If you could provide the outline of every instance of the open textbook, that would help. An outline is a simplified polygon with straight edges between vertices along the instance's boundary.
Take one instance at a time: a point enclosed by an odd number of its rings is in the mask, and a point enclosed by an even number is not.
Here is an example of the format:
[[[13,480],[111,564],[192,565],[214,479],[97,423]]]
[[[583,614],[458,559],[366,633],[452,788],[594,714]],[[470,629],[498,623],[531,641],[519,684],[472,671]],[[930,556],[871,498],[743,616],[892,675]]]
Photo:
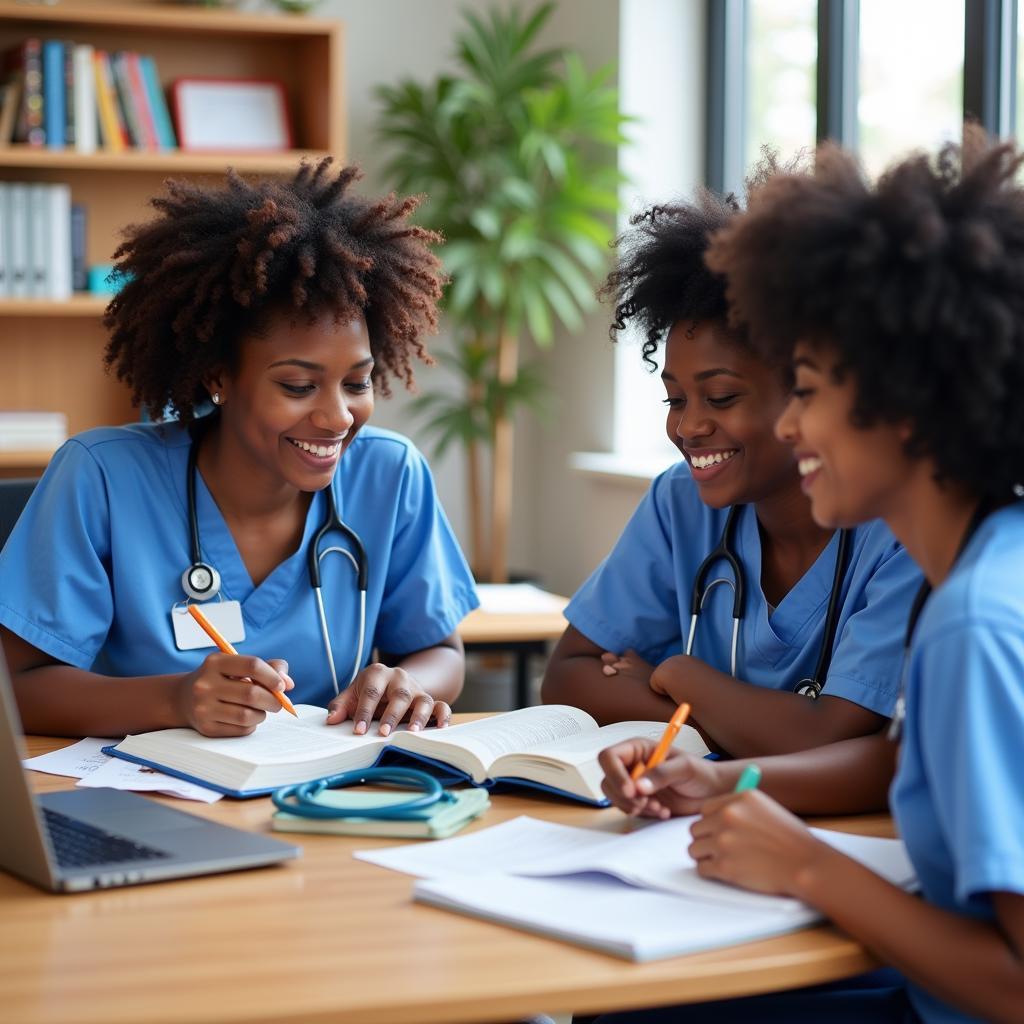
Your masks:
[[[403,727],[387,737],[378,736],[375,722],[366,735],[354,736],[351,722],[327,727],[325,709],[307,705],[297,705],[298,718],[272,713],[252,734],[243,737],[209,738],[184,727],[129,736],[105,751],[235,796],[255,796],[286,786],[376,764],[414,763],[431,768],[448,783],[467,782],[488,787],[501,783],[532,786],[594,804],[604,804],[597,754],[605,747],[637,735],[657,739],[665,729],[665,722],[623,722],[599,728],[594,718],[579,709],[558,705],[527,708],[439,729],[410,732]],[[673,745],[701,756],[708,750],[697,731],[684,726]]]
[[[754,940],[802,928],[821,919],[816,911],[795,899],[757,894],[700,877],[687,851],[693,817],[654,823],[622,835],[520,817],[493,827],[438,843],[357,852],[356,858],[419,876],[413,893],[419,901],[552,936],[634,960],[648,960]],[[820,838],[903,888],[914,888],[917,880],[901,841],[813,829]]]

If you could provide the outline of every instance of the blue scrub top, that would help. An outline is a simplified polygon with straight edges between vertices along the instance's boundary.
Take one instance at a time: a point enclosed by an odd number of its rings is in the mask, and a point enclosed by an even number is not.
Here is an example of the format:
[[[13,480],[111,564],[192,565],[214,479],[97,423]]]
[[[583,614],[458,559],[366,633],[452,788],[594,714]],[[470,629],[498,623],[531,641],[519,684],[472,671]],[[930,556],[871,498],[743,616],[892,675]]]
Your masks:
[[[686,462],[676,464],[656,478],[611,553],[575,595],[565,611],[570,623],[597,646],[620,653],[631,647],[653,665],[683,651],[689,628],[693,582],[701,562],[720,542],[728,511],[709,508],[701,501]],[[882,522],[870,522],[855,529],[843,584],[836,637],[824,693],[850,700],[884,716],[890,716],[897,696],[905,622],[921,577],[913,562]],[[736,556],[745,570],[746,593],[737,654],[737,676],[750,683],[776,689],[789,689],[813,673],[819,657],[837,555],[839,536],[834,536],[813,565],[771,613],[761,587],[761,546],[755,511],[751,506],[742,511],[734,536]],[[697,625],[692,654],[723,672],[730,673],[733,592],[721,584],[709,592]],[[731,575],[725,562],[717,562],[708,580]]]
[[[70,665],[117,677],[189,672],[197,667],[210,650],[177,650],[170,620],[172,605],[184,601],[181,574],[191,564],[186,489],[190,436],[179,424],[138,424],[89,431],[68,441],[54,457],[0,555],[0,623],[42,651]],[[407,439],[388,431],[364,426],[341,459],[332,482],[339,515],[364,541],[369,568],[363,665],[375,648],[399,655],[438,644],[478,602],[474,582],[439,502],[426,460]],[[327,515],[326,495],[314,494],[300,547],[255,588],[230,532],[200,474],[195,492],[202,557],[220,572],[224,597],[241,601],[246,639],[234,645],[242,653],[287,660],[296,686],[291,695],[295,701],[324,705],[335,695],[307,568],[307,545]],[[347,683],[356,654],[359,611],[355,572],[345,556],[329,553],[321,563],[323,598],[341,687]],[[321,546],[346,543],[336,531],[325,536]]]
[[[915,631],[907,669],[905,726],[897,771],[890,793],[891,809],[929,903],[976,920],[994,921],[991,892],[1024,893],[1024,786],[1020,778],[1020,759],[1024,746],[1024,588],[1020,585],[1024,557],[1024,503],[1019,502],[988,517],[976,532],[945,582],[929,597]],[[930,1024],[967,1021],[974,1019],[911,984],[911,999],[922,1018]]]

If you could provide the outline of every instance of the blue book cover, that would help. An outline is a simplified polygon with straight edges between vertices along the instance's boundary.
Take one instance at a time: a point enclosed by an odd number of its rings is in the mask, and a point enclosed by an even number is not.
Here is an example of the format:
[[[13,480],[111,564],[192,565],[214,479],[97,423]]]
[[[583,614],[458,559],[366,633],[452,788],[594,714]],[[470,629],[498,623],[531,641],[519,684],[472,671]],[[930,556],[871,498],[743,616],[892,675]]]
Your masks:
[[[173,126],[153,57],[148,55],[140,55],[139,63],[146,92],[155,125],[160,149],[175,149],[177,145]]]
[[[43,125],[47,147],[53,149],[63,149],[65,142],[66,110],[64,43],[59,40],[45,40],[42,47],[43,81]]]

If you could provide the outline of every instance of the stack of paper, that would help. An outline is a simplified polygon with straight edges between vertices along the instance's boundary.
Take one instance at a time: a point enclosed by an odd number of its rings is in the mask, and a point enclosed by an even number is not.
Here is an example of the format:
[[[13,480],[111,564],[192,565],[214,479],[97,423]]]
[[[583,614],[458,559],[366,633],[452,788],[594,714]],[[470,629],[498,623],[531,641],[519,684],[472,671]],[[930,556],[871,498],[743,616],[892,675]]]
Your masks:
[[[687,851],[693,817],[654,823],[626,834],[600,832],[521,817],[498,826],[430,845],[358,852],[356,858],[421,877],[413,890],[418,901],[511,925],[639,961],[660,958],[754,940],[802,928],[820,919],[818,912],[794,899],[753,893],[700,877]],[[901,841],[813,830],[822,839],[902,887],[914,888],[916,877]]]

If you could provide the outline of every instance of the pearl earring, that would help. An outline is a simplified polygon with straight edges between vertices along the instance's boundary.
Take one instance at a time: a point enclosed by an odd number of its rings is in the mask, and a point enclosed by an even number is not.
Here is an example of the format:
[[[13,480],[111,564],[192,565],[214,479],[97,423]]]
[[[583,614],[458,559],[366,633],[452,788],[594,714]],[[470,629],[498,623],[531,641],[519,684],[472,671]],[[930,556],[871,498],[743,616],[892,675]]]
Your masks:
[[[219,405],[221,402],[221,396],[219,392],[216,392],[211,395],[212,401],[215,405]]]

